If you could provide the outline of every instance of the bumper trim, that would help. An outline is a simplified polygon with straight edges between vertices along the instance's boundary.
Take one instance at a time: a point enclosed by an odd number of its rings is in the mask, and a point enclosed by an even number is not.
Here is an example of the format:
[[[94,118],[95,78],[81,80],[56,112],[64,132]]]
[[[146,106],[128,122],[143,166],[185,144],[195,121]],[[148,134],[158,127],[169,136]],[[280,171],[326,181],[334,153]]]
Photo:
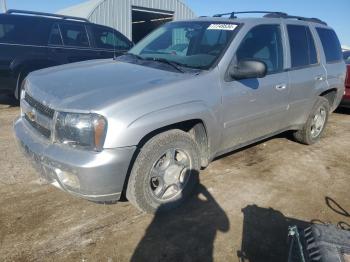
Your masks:
[[[101,152],[84,151],[57,144],[53,144],[43,140],[40,135],[21,118],[14,123],[14,131],[20,148],[24,153],[29,158],[36,169],[47,182],[67,192],[82,198],[98,202],[119,200],[121,195],[131,160],[137,147],[131,147],[110,149],[106,149]],[[62,183],[56,173],[56,169],[71,173],[79,179],[80,188],[72,188]]]

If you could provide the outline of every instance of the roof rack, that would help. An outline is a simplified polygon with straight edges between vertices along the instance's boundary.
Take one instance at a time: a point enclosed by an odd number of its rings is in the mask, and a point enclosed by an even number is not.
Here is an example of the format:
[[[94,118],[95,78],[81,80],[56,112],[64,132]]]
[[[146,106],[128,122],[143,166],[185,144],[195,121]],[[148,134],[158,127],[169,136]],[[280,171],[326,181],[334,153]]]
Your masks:
[[[30,11],[21,10],[11,9],[7,11],[6,14],[20,14],[35,15],[47,17],[59,18],[67,20],[74,20],[86,22],[90,23],[89,19],[77,17],[72,16],[68,16],[56,14],[46,13],[42,12]]]
[[[291,19],[295,19],[303,21],[318,23],[320,24],[327,25],[327,23],[317,18],[309,18],[300,16],[296,16],[290,15],[283,13],[269,13],[271,14],[267,14],[263,17],[270,18],[278,18]]]
[[[264,17],[267,18],[276,18],[291,19],[295,19],[303,21],[318,23],[325,25],[327,25],[327,23],[317,18],[310,18],[299,16],[288,15],[288,14],[283,12],[267,11],[245,11],[241,12],[234,12],[219,14],[214,15],[214,17],[218,17],[229,16],[230,19],[235,19],[238,17],[235,15],[240,14],[265,14]]]
[[[221,17],[230,15],[228,16],[231,16],[228,18],[233,19],[237,18],[236,14],[273,14],[288,15],[285,13],[280,12],[266,11],[243,11],[241,12],[234,12],[219,14],[214,15],[214,17]]]

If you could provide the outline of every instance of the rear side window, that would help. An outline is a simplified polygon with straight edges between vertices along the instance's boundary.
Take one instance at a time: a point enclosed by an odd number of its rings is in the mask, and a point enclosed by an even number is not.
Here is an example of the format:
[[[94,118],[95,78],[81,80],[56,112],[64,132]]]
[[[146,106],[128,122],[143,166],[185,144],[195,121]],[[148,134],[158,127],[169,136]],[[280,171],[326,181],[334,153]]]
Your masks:
[[[338,38],[336,34],[333,30],[329,29],[321,28],[316,28],[318,34],[322,43],[322,44],[326,58],[327,63],[336,62],[338,62],[342,60],[342,55],[341,46]]]
[[[94,36],[96,47],[106,49],[108,49],[127,50],[131,48],[131,44],[123,37],[115,32],[111,30],[105,29],[107,28],[98,27],[94,27],[92,31]]]
[[[63,39],[64,45],[68,46],[83,47],[89,47],[89,43],[87,33],[85,27],[85,26],[77,24],[61,24],[60,26]]]
[[[250,30],[243,40],[236,54],[237,62],[241,60],[252,59],[256,59],[264,62],[267,66],[269,73],[274,72],[278,72],[283,70],[283,49],[281,37],[281,30],[279,25],[261,25],[257,26]]]
[[[36,20],[28,18],[24,18],[18,19],[18,17],[8,15],[4,15],[0,17],[0,43],[23,44],[29,44],[31,45],[40,44],[43,37],[45,29],[45,25],[41,26],[39,22]]]
[[[301,67],[312,65],[318,63],[317,53],[314,40],[310,30],[308,26],[292,25],[287,25],[290,47],[291,58],[291,62],[292,68],[296,68]]]

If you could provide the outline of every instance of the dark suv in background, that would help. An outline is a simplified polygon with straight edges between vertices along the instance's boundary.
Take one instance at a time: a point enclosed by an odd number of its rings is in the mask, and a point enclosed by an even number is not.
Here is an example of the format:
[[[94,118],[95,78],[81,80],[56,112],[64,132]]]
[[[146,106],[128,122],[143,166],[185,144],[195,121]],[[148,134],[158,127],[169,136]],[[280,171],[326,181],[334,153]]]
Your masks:
[[[82,18],[63,16],[59,15],[35,12],[15,10],[10,10],[4,14],[0,14],[0,93],[14,94],[18,99],[22,82],[29,73],[36,70],[53,66],[87,60],[109,58],[122,54],[129,50],[133,45],[125,36],[112,28],[91,23],[87,20]]]

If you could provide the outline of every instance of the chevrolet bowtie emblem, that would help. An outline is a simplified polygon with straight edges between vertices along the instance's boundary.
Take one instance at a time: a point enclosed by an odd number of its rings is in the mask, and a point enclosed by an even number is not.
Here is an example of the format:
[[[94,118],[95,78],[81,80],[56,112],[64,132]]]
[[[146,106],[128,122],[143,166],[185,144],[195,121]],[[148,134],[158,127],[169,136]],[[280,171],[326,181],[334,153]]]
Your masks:
[[[36,119],[36,114],[35,110],[34,110],[27,112],[27,115],[30,121],[34,122]]]

